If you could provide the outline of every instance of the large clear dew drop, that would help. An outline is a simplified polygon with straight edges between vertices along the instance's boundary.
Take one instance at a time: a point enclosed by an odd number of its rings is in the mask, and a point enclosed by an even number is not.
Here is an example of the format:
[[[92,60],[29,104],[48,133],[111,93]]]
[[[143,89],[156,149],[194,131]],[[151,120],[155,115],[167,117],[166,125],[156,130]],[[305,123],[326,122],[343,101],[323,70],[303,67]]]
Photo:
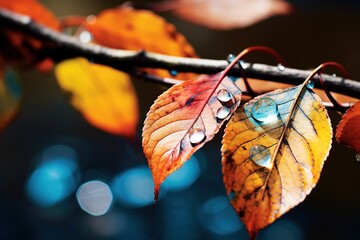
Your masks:
[[[250,148],[250,159],[255,163],[260,166],[268,168],[272,167],[271,166],[271,157],[269,149],[263,145],[255,145]]]
[[[273,99],[265,97],[267,98],[261,98],[254,103],[253,106],[251,110],[251,114],[253,118],[261,122],[268,123],[277,119],[278,115],[278,105]]]

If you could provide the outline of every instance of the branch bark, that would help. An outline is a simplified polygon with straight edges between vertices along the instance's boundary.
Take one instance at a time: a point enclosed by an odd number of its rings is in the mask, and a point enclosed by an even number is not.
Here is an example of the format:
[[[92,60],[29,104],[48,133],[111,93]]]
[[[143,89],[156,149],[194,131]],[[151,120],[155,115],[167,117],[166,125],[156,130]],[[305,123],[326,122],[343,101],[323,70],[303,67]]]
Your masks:
[[[39,24],[33,21],[27,16],[0,9],[0,27],[6,28],[24,33],[45,42],[48,47],[43,54],[57,62],[63,60],[81,56],[91,60],[92,62],[109,66],[119,70],[130,72],[135,69],[144,67],[149,68],[159,68],[184,72],[204,73],[206,74],[217,73],[225,69],[228,64],[226,60],[197,59],[189,58],[177,57],[142,51],[136,51],[113,49],[94,44],[87,44],[81,43],[78,39],[55,31]],[[281,69],[276,66],[256,63],[250,63],[244,70],[247,77],[297,85],[303,82],[311,72],[310,70],[302,70],[290,68]],[[360,82],[330,75],[322,74],[323,80],[330,91],[339,93],[356,98],[360,98]],[[236,66],[228,73],[234,76],[241,76],[240,68]],[[321,87],[317,77],[314,77],[315,87]]]

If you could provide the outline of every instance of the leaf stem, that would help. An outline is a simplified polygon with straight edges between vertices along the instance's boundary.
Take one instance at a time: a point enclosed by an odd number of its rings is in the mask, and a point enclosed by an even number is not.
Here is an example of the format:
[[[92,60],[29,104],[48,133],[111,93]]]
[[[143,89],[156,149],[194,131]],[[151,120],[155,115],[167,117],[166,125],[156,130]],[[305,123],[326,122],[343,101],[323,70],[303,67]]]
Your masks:
[[[0,24],[1,28],[5,28],[27,34],[45,43],[46,49],[43,49],[42,56],[51,58],[56,62],[77,57],[84,57],[91,60],[96,63],[109,66],[127,72],[132,71],[136,68],[159,68],[184,72],[188,72],[212,74],[217,73],[223,70],[228,66],[228,62],[224,60],[201,59],[177,57],[142,51],[136,51],[113,49],[94,44],[87,44],[81,43],[78,39],[55,31],[49,28],[32,21],[28,16],[1,9],[0,10]],[[302,83],[312,71],[287,68],[280,71],[277,66],[273,66],[264,64],[252,63],[244,71],[247,77],[297,85]],[[322,74],[323,81],[329,91],[337,92],[355,98],[360,98],[360,82],[344,78]],[[235,66],[229,70],[229,75],[236,76],[241,76],[240,66]],[[317,75],[313,78],[317,83],[315,87],[320,87]]]

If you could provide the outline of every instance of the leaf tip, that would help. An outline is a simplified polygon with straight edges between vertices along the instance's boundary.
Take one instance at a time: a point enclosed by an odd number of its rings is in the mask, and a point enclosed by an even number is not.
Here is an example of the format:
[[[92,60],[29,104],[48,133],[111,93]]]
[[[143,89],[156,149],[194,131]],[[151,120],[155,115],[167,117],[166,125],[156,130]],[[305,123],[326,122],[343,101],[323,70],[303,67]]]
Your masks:
[[[258,231],[249,231],[249,240],[256,240],[257,232]]]
[[[156,187],[155,185],[154,192],[154,202],[155,204],[158,200],[160,191],[160,187],[158,184]]]

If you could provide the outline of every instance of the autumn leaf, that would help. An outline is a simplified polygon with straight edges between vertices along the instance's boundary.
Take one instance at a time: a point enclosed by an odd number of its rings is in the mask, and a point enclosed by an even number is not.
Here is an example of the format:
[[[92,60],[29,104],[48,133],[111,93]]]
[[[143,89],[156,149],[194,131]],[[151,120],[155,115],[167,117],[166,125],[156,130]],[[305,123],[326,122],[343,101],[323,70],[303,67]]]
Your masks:
[[[157,198],[161,184],[168,175],[182,166],[190,157],[193,153],[214,137],[225,120],[229,118],[236,108],[240,103],[241,93],[235,84],[226,76],[222,81],[219,74],[215,75],[202,75],[197,79],[184,82],[174,86],[159,96],[148,112],[147,117],[144,123],[143,134],[143,149],[150,166],[155,184],[155,198]]]
[[[159,3],[155,3],[153,9],[156,11],[171,11],[178,16],[193,23],[205,26],[210,28],[223,30],[237,28],[243,28],[275,15],[289,14],[292,10],[291,6],[288,2],[281,0],[167,0]]]
[[[332,130],[329,118],[325,108],[321,103],[321,99],[304,85],[275,91],[259,96],[238,109],[226,126],[222,149],[222,162],[225,186],[232,205],[247,228],[253,240],[258,231],[271,223],[302,201],[317,183],[324,163],[331,147]]]
[[[13,71],[9,69],[5,70],[0,69],[0,131],[2,131],[16,115],[20,106],[22,96],[21,91],[21,85],[17,79],[16,75]]]
[[[22,33],[4,29],[0,29],[0,33],[2,36],[0,51],[0,55],[9,63],[20,65],[23,64],[27,66],[37,62],[38,68],[43,71],[49,71],[52,67],[52,62],[48,59],[39,59],[38,52],[43,46],[41,42]],[[57,18],[47,9],[36,0],[18,0],[14,1],[4,0],[0,0],[0,8],[12,11],[29,16],[33,20],[38,23],[56,30],[60,30],[60,24]]]
[[[186,40],[184,36],[177,32],[174,26],[166,21],[161,17],[150,11],[144,10],[137,10],[127,7],[119,7],[117,8],[105,10],[98,14],[93,24],[88,23],[87,28],[93,35],[96,42],[105,46],[113,48],[133,50],[145,50],[168,55],[184,57],[196,57],[196,53],[190,44]],[[147,69],[149,73],[163,77],[171,77],[168,71],[159,69]],[[194,78],[195,74],[189,73],[177,74],[178,79],[186,80]]]
[[[360,153],[360,118],[360,102],[357,102],[357,103],[347,110],[345,114],[343,115],[341,120],[337,127],[336,132],[336,141],[352,148],[358,153]]]
[[[87,121],[96,127],[111,133],[122,135],[129,137],[133,137],[136,132],[136,128],[139,116],[136,94],[128,75],[124,73],[105,66],[89,63],[86,59],[78,58],[77,59],[67,60],[60,63],[56,66],[55,71],[58,82],[61,88],[70,95],[70,99],[73,106],[81,112]]]

